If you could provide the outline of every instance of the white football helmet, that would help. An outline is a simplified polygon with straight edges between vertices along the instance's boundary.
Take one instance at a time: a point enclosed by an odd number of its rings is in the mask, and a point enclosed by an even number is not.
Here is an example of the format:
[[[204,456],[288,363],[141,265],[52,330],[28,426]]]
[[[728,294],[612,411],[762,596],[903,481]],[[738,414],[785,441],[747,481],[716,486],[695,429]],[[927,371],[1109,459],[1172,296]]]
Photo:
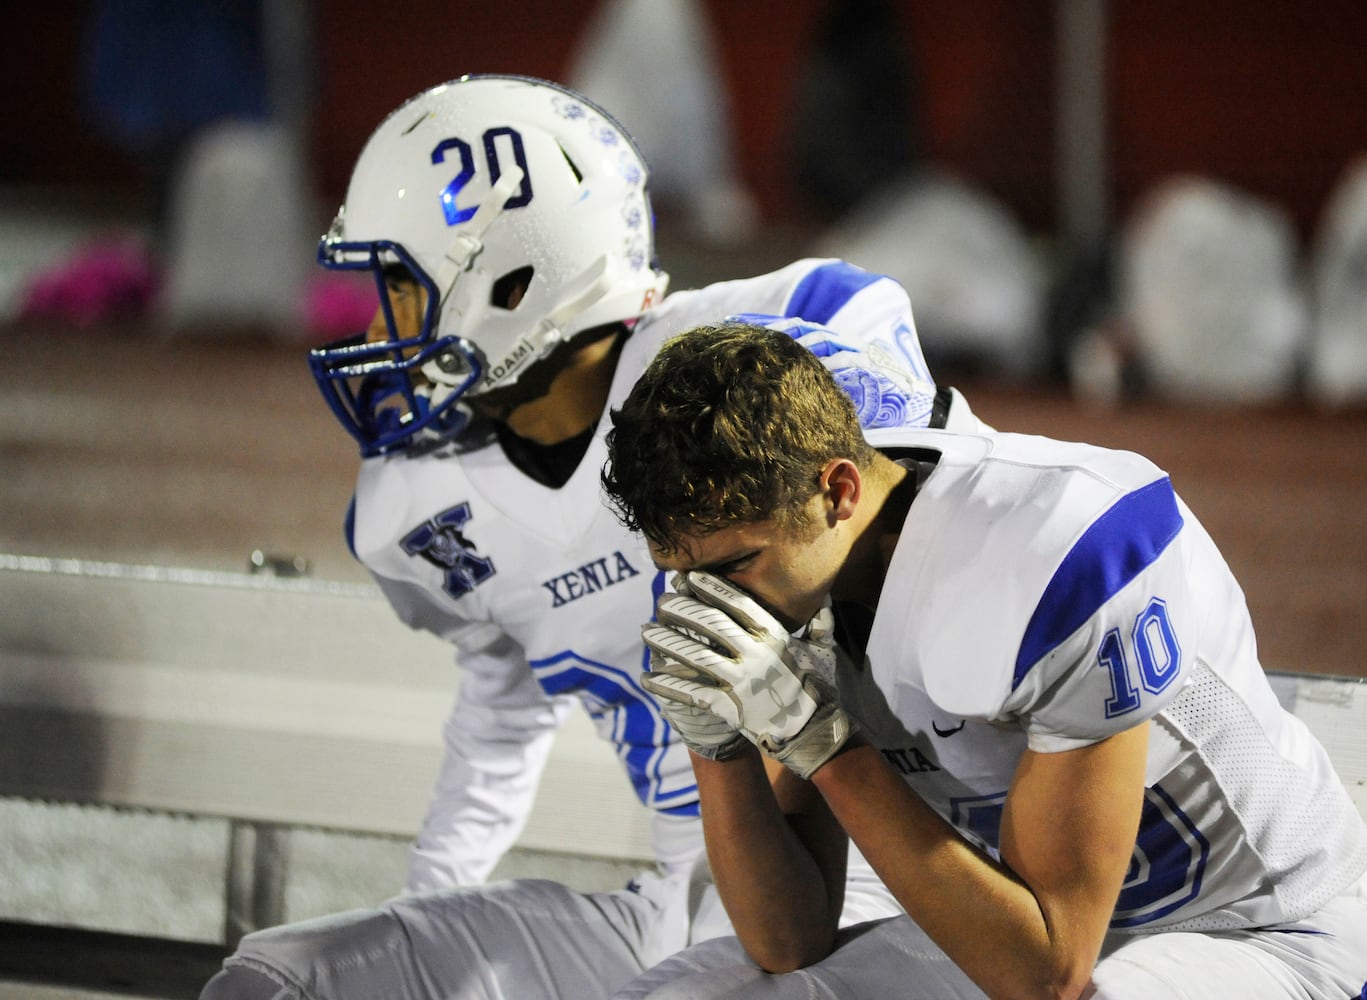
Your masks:
[[[318,251],[325,267],[373,271],[389,339],[370,343],[364,333],[310,352],[314,377],[342,423],[369,456],[409,445],[420,436],[458,434],[468,416],[458,400],[513,384],[532,366],[581,331],[637,316],[664,297],[669,277],[655,266],[646,166],[629,136],[610,115],[578,94],[555,84],[522,76],[468,76],[423,92],[393,111],[370,137],[354,168],[344,204]],[[383,280],[397,267],[427,290],[426,313],[418,332],[396,330]]]

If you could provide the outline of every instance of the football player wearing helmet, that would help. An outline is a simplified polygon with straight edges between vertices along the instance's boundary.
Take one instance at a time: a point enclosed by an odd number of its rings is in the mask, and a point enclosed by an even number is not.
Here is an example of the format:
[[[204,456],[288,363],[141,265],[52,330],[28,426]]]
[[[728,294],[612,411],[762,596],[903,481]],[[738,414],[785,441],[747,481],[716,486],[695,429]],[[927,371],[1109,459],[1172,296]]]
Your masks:
[[[342,209],[318,251],[324,267],[367,271],[376,281],[380,305],[368,331],[311,352],[312,371],[329,405],[359,445],[362,459],[347,529],[348,542],[404,622],[452,642],[461,670],[460,690],[445,730],[445,752],[435,794],[411,853],[407,893],[382,906],[249,934],[205,989],[203,998],[604,997],[662,959],[731,928],[706,875],[698,796],[686,745],[638,681],[649,660],[638,627],[665,586],[641,540],[622,527],[600,497],[606,420],[665,340],[689,327],[739,314],[783,329],[819,355],[857,403],[866,426],[980,426],[957,393],[930,383],[905,292],[893,281],[837,260],[801,260],[771,274],[665,295],[668,277],[655,264],[646,167],[629,137],[607,112],[561,86],[520,76],[470,76],[424,91],[381,122],[358,158]],[[650,816],[656,865],[618,892],[585,894],[544,880],[484,881],[523,828],[556,729],[576,704],[587,710]],[[846,925],[899,911],[860,858],[851,857],[843,890]]]

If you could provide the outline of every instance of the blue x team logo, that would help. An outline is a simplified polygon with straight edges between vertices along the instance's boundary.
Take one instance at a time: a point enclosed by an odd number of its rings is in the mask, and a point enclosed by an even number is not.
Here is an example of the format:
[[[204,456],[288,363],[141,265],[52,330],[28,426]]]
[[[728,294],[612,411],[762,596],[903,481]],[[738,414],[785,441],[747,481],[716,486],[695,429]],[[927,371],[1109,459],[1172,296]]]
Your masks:
[[[458,598],[492,576],[495,570],[492,560],[478,554],[474,546],[463,534],[461,529],[471,518],[469,502],[463,502],[442,512],[411,531],[401,541],[401,548],[411,556],[419,556],[445,571],[443,590],[452,596]]]

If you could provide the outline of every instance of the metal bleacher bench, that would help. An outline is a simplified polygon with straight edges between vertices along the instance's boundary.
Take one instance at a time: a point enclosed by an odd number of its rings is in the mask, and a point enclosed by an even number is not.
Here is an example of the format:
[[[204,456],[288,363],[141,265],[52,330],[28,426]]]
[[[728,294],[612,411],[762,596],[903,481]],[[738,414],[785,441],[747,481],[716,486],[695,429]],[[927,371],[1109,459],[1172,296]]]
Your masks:
[[[291,827],[409,836],[418,829],[437,774],[442,728],[457,686],[458,668],[446,643],[402,627],[373,586],[295,578],[0,554],[0,796],[135,808],[232,820],[226,891],[225,942],[281,919],[281,833]],[[608,746],[597,738],[585,714],[573,712],[555,745],[532,816],[517,846],[569,855],[621,859],[649,858],[648,820]]]
[[[226,878],[225,945],[247,930],[279,922],[282,831],[301,826],[362,833],[412,835],[418,828],[437,772],[442,726],[456,689],[458,669],[445,643],[401,627],[373,586],[290,578],[0,554],[0,796],[136,808],[229,819],[232,831]],[[520,847],[588,857],[642,860],[650,856],[647,815],[634,798],[615,758],[582,713],[574,713],[558,739]],[[1311,675],[1273,674],[1278,694],[1325,743],[1359,809],[1367,813],[1367,683]]]

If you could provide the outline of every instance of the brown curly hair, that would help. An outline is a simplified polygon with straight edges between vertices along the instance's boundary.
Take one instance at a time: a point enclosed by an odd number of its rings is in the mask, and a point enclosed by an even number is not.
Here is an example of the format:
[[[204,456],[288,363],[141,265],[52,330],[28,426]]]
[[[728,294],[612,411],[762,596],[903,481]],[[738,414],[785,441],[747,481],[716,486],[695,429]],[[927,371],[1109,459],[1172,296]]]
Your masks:
[[[820,473],[831,458],[847,457],[865,469],[874,453],[864,439],[854,406],[815,356],[784,333],[741,322],[697,327],[667,341],[620,407],[610,412],[613,425],[607,437],[609,457],[601,476],[602,488],[620,520],[628,529],[640,531],[666,554],[675,550],[681,534],[706,534],[727,526],[773,519],[782,526],[805,526],[807,504],[818,489]]]

